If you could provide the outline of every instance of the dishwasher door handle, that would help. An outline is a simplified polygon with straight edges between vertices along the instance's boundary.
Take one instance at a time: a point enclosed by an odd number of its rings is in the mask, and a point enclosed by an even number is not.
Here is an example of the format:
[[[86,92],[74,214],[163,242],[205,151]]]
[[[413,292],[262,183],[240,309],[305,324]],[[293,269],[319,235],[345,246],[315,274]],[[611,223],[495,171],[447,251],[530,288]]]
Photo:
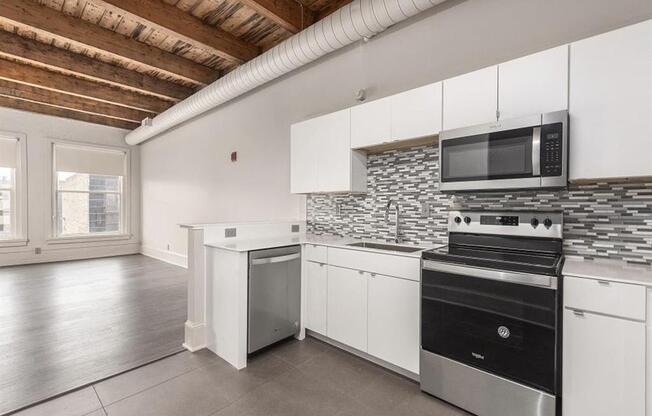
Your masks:
[[[302,256],[299,252],[292,254],[280,256],[261,258],[251,260],[251,264],[255,266],[256,265],[262,265],[267,264],[287,262],[298,259]]]

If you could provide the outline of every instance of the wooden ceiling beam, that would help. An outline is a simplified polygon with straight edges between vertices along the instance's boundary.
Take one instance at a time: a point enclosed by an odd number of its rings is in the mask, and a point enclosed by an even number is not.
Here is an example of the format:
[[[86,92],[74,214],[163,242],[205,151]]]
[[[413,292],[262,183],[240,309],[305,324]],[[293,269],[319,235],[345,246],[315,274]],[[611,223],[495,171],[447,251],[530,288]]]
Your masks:
[[[49,105],[53,106],[82,112],[95,115],[103,116],[139,123],[144,119],[148,117],[155,117],[154,113],[114,105],[98,101],[35,87],[28,85],[16,83],[4,80],[0,80],[0,95]]]
[[[324,18],[333,13],[342,7],[352,2],[354,0],[335,0],[330,3],[318,11],[316,16],[316,20],[320,20]]]
[[[154,95],[167,100],[178,101],[186,98],[194,93],[194,89],[153,77],[115,65],[110,64],[40,42],[35,40],[27,39],[15,34],[6,32],[0,30],[0,56],[18,59],[22,61],[45,66],[49,68],[84,77],[105,82],[141,93]]]
[[[157,113],[161,113],[174,104],[156,97],[144,95],[129,91],[120,88],[62,74],[29,65],[3,59],[0,59],[0,79],[16,82],[50,90],[69,94],[113,104]]]
[[[310,9],[294,0],[239,0],[239,2],[254,10],[259,14],[271,20],[291,33],[297,33],[306,28],[315,22],[315,15]]]
[[[105,8],[112,13],[121,14],[129,14],[139,21],[146,20],[149,26],[165,32],[170,32],[185,42],[198,48],[210,51],[216,55],[233,62],[242,63],[251,60],[260,53],[259,47],[241,40],[230,33],[216,27],[205,24],[199,19],[174,6],[159,0],[93,0],[93,3]]]
[[[116,58],[123,59],[158,70],[188,81],[204,85],[208,84],[215,80],[219,75],[217,71],[184,58],[122,35],[81,19],[70,16],[30,0],[0,0],[0,20],[45,36],[51,36],[61,41],[70,42],[97,52],[107,53]]]
[[[6,107],[31,112],[48,115],[72,119],[119,128],[131,130],[137,128],[140,124],[117,119],[99,116],[43,104],[19,99],[11,97],[0,96],[0,107]]]

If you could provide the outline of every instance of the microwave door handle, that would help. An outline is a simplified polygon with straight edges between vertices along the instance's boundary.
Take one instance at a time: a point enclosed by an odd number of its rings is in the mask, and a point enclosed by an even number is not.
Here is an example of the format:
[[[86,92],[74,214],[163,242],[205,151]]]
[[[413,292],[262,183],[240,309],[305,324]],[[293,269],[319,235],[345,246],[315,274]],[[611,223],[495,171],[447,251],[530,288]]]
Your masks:
[[[541,175],[540,164],[540,157],[541,135],[541,127],[533,127],[532,142],[532,166],[533,176],[537,177]]]

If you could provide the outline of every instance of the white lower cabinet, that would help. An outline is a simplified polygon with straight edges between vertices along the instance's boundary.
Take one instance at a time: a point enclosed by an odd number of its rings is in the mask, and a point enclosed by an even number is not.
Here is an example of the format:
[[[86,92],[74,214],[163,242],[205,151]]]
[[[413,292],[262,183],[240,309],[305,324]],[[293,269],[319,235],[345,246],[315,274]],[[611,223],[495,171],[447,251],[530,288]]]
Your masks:
[[[369,275],[368,282],[368,353],[374,356],[415,373],[419,373],[419,282],[378,275]]]
[[[646,324],[642,322],[586,312],[579,312],[566,308],[564,312],[563,339],[563,414],[570,416],[612,416],[616,415],[645,416],[646,398]]]
[[[306,287],[305,328],[413,373],[419,374],[420,320],[420,280],[413,272],[420,264],[420,258],[390,255],[338,248],[329,248],[326,256],[328,264],[308,260],[304,262],[305,283]],[[385,274],[378,272],[382,267],[386,270]]]
[[[327,296],[328,280],[327,265],[322,263],[307,261],[304,267],[306,275],[305,281],[306,287],[307,304],[306,315],[306,328],[323,335],[327,335]]]
[[[328,266],[327,313],[327,337],[362,351],[367,352],[367,277],[365,272],[333,266]]]

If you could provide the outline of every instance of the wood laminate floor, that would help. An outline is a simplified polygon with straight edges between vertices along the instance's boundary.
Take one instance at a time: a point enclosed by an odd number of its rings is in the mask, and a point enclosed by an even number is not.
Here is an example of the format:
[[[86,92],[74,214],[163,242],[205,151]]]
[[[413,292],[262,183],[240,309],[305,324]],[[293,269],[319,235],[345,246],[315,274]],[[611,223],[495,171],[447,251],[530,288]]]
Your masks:
[[[142,255],[107,258],[0,268],[0,415],[145,364],[182,350],[186,312],[186,270]]]

